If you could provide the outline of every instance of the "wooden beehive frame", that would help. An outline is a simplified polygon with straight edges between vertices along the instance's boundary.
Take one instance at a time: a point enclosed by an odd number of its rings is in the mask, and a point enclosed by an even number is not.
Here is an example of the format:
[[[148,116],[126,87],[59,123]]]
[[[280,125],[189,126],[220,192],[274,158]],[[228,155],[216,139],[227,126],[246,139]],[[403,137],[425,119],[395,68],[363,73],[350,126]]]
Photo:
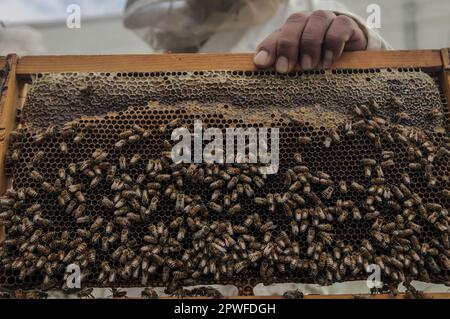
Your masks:
[[[44,73],[97,72],[153,72],[212,71],[252,71],[256,70],[250,54],[165,54],[163,55],[134,55],[100,56],[32,56],[19,58],[16,54],[0,58],[0,70],[7,62],[9,66],[9,71],[5,80],[0,102],[0,195],[7,189],[8,183],[4,175],[8,136],[15,126],[16,111],[22,107],[25,102],[29,79],[33,74]],[[341,59],[332,66],[333,69],[401,68],[423,68],[430,69],[440,72],[440,77],[441,88],[447,99],[450,114],[450,49],[446,48],[441,50],[424,50],[408,51],[358,52],[344,53]],[[311,295],[306,298],[333,298],[346,299],[353,298],[353,295],[335,295],[329,296]],[[450,298],[450,293],[428,294],[433,298]],[[370,298],[391,298],[387,295],[375,295]],[[0,228],[0,239],[4,238],[4,230]],[[397,298],[405,297],[401,294]]]

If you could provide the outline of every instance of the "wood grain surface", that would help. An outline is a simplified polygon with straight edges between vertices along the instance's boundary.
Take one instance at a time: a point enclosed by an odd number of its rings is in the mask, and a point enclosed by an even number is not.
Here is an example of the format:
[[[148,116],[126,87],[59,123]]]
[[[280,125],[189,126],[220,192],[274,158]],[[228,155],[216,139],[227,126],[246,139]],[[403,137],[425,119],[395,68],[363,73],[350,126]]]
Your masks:
[[[174,71],[211,71],[215,70],[226,71],[251,71],[256,69],[253,63],[253,54],[156,54],[154,55],[78,56],[28,56],[20,58],[16,73],[21,76],[38,73],[85,72],[151,72]],[[442,66],[440,50],[420,50],[418,51],[374,51],[346,52],[339,61],[334,64],[332,68],[372,68],[425,67],[438,68]]]
[[[18,83],[16,75],[16,65],[18,57],[14,55],[8,57],[8,62],[10,65],[10,70],[5,84],[5,88],[0,99],[0,172],[1,176],[0,183],[0,195],[5,192],[7,185],[6,179],[4,175],[7,150],[8,143],[7,143],[9,134],[13,129],[15,125],[15,119],[18,94]],[[5,232],[4,228],[0,226],[0,240],[4,238]]]

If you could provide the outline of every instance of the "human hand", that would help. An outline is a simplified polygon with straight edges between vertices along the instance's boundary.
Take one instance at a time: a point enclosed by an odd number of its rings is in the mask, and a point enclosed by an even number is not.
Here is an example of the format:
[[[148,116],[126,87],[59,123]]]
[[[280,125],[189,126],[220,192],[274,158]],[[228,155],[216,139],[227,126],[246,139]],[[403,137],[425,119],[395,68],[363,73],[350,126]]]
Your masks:
[[[274,66],[279,73],[287,73],[293,70],[298,62],[304,70],[310,70],[319,67],[321,62],[323,68],[330,68],[333,63],[341,56],[343,51],[351,51],[366,50],[368,42],[366,36],[354,19],[345,15],[337,15],[331,11],[317,10],[319,11],[294,13],[289,17],[284,25],[265,39],[258,47],[254,60],[255,65],[260,68],[268,68]]]

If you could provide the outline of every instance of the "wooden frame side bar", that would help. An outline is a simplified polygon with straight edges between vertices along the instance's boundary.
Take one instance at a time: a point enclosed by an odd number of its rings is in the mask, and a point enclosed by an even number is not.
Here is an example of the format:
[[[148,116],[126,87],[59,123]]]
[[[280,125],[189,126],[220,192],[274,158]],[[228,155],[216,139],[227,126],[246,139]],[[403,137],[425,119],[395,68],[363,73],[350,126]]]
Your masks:
[[[15,123],[16,110],[19,94],[19,87],[16,75],[16,67],[18,59],[17,55],[11,55],[8,59],[7,63],[9,63],[10,67],[9,73],[7,77],[4,90],[0,100],[0,172],[4,172],[5,168],[5,158],[7,150],[7,143],[10,132],[14,129]],[[0,183],[0,193],[3,193],[6,189],[5,181],[3,179]]]
[[[7,181],[4,175],[5,170],[6,158],[8,143],[8,139],[10,132],[14,129],[17,103],[19,95],[18,88],[18,83],[16,75],[16,69],[18,58],[16,55],[10,55],[5,63],[9,63],[10,69],[5,84],[5,88],[1,95],[0,104],[0,170],[1,174],[0,185],[0,194],[3,194],[7,188]],[[4,239],[5,232],[4,228],[0,226],[0,240]]]
[[[155,55],[79,56],[28,56],[20,58],[17,70],[17,76],[24,76],[39,73],[91,72],[148,72],[177,71],[212,71],[216,70],[227,71],[252,71],[256,69],[253,63],[253,54],[156,54]],[[418,51],[371,51],[349,52],[344,53],[341,59],[333,65],[333,68],[396,68],[400,67],[425,68],[442,68],[441,52],[437,50],[420,50]]]
[[[442,89],[446,97],[447,101],[447,105],[449,114],[450,114],[450,48],[446,48],[441,50],[441,54],[442,64],[443,68],[442,69],[441,79]]]

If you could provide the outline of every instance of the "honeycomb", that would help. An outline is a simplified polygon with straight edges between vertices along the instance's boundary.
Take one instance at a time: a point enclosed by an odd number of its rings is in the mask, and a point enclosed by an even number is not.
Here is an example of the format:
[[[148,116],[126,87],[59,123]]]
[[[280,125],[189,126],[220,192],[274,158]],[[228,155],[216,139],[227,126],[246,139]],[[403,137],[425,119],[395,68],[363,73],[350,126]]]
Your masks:
[[[0,286],[30,288],[64,287],[66,266],[75,263],[81,267],[84,285],[95,287],[178,286],[202,284],[233,284],[246,294],[258,283],[316,283],[321,285],[367,278],[366,267],[375,263],[382,268],[382,280],[397,282],[413,279],[436,283],[448,282],[450,271],[449,216],[450,139],[448,134],[446,102],[431,74],[415,69],[366,69],[302,72],[281,76],[269,71],[251,72],[223,72],[40,74],[34,76],[25,106],[20,112],[19,127],[10,140],[7,173],[13,187],[1,199],[0,221],[7,227],[6,239],[0,246]],[[276,175],[262,175],[257,164],[175,164],[166,156],[172,145],[171,134],[174,127],[183,126],[191,130],[195,120],[202,120],[205,128],[280,128],[280,169]]]

